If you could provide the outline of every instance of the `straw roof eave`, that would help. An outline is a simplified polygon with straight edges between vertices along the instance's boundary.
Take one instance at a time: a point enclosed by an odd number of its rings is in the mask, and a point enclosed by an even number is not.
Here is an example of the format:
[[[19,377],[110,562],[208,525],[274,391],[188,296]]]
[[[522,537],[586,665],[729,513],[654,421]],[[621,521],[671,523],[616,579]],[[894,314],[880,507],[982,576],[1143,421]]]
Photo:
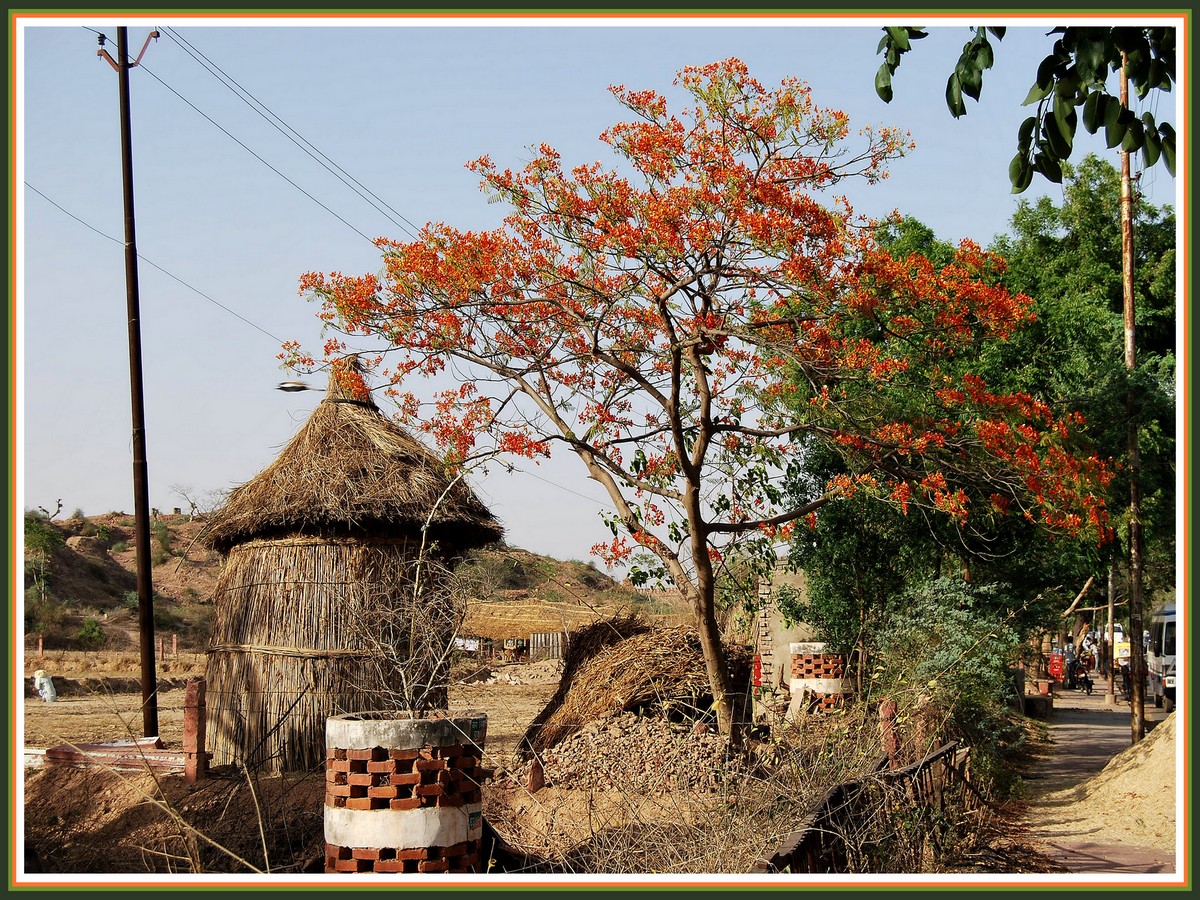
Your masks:
[[[230,493],[225,504],[211,516],[204,540],[221,553],[238,543],[265,535],[306,534],[420,534],[423,529],[447,551],[456,552],[500,541],[504,530],[463,479],[450,476],[439,457],[368,403],[350,403],[327,397],[268,468]]]

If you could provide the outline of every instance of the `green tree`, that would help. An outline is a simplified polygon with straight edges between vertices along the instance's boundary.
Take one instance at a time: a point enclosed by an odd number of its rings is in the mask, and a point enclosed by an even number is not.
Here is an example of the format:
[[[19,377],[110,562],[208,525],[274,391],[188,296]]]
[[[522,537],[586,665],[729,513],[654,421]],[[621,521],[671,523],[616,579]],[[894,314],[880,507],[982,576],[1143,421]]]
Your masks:
[[[1171,124],[1157,121],[1151,111],[1139,116],[1107,88],[1109,75],[1124,68],[1138,97],[1143,100],[1153,91],[1170,92],[1176,77],[1176,31],[1173,26],[1139,27],[1070,26],[1054,28],[1049,33],[1056,36],[1050,53],[1041,61],[1024,105],[1036,105],[1035,113],[1024,120],[1018,130],[1017,151],[1008,170],[1015,194],[1028,189],[1035,172],[1055,183],[1063,182],[1063,164],[1070,157],[1079,123],[1092,135],[1103,129],[1107,145],[1131,153],[1140,151],[1148,169],[1161,161],[1170,173],[1175,174],[1176,137]],[[989,37],[1002,41],[1006,28],[975,26],[946,84],[946,104],[955,119],[967,114],[964,96],[979,100],[985,73],[993,64],[995,51]],[[887,103],[893,98],[892,80],[904,54],[912,49],[912,42],[927,37],[927,32],[915,26],[886,26],[877,51],[885,56],[875,78],[876,93]]]
[[[1012,234],[999,238],[992,248],[1008,261],[1004,281],[1011,291],[1036,297],[1035,318],[1006,341],[989,344],[956,364],[1009,391],[1027,392],[1058,411],[1079,410],[1087,421],[1078,437],[1103,458],[1119,458],[1124,452],[1128,422],[1124,399],[1131,382],[1119,354],[1123,338],[1115,169],[1091,154],[1077,168],[1069,166],[1061,205],[1048,198],[1021,202],[1012,220]],[[875,622],[896,607],[897,586],[956,571],[970,571],[973,583],[1007,583],[1007,596],[1027,605],[1013,626],[1029,630],[1056,618],[1091,575],[1100,575],[1118,549],[1071,541],[1049,541],[1029,522],[1012,517],[992,531],[956,529],[943,520],[926,522],[860,504],[843,503],[823,511],[813,532],[798,533],[792,560],[805,568],[811,586],[806,607],[794,612],[836,644],[848,646],[849,636],[861,627],[864,604]],[[1132,379],[1138,396],[1145,485],[1144,522],[1152,552],[1147,554],[1149,583],[1161,592],[1174,586],[1174,331],[1158,336],[1159,354],[1145,353]],[[1172,212],[1140,204],[1139,302],[1153,320],[1172,319],[1174,306],[1174,218]],[[894,252],[919,252],[933,258],[948,251],[922,223],[908,219],[880,230],[880,241]],[[839,461],[813,453],[805,456],[810,484],[828,476]],[[1114,497],[1127,492],[1127,472],[1119,471],[1109,493]]]
[[[1038,297],[1038,319],[1006,346],[993,348],[982,364],[993,372],[1008,370],[1025,386],[1053,404],[1079,409],[1088,419],[1088,433],[1102,455],[1114,458],[1124,457],[1131,416],[1138,429],[1141,463],[1142,525],[1146,538],[1146,586],[1150,593],[1168,591],[1175,583],[1175,313],[1176,225],[1173,210],[1136,203],[1135,301],[1139,312],[1140,349],[1137,368],[1129,372],[1121,361],[1124,336],[1117,173],[1112,165],[1090,154],[1076,167],[1068,166],[1061,205],[1046,197],[1020,204],[1012,220],[1012,234],[998,239],[992,249],[1009,260],[1008,287]],[[1127,495],[1129,470],[1119,467],[1112,489],[1114,496]],[[1126,398],[1132,395],[1137,404],[1127,408]]]

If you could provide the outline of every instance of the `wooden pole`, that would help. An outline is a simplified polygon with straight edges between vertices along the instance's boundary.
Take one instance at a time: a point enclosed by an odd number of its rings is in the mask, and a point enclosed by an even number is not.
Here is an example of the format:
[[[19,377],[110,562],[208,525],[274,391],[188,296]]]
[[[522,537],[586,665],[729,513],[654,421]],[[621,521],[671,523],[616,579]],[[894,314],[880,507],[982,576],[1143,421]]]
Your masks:
[[[1131,743],[1138,743],[1145,735],[1145,665],[1143,647],[1142,596],[1143,590],[1143,546],[1140,510],[1140,461],[1136,398],[1131,387],[1126,396],[1126,408],[1128,419],[1128,444],[1127,463],[1130,481],[1128,534],[1130,566],[1129,607],[1130,675],[1132,680],[1131,703]],[[1121,193],[1120,202],[1126,369],[1132,375],[1136,367],[1133,221],[1132,208],[1133,202],[1129,152],[1121,150]],[[1128,92],[1127,55],[1122,53],[1122,69],[1120,75],[1121,105],[1128,108]]]

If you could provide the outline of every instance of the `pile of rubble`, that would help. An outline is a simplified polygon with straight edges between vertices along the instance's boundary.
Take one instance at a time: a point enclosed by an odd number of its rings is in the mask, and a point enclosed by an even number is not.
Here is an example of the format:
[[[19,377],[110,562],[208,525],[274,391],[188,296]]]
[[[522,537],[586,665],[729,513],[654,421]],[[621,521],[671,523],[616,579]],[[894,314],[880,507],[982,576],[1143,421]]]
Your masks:
[[[744,764],[729,755],[727,741],[706,725],[675,723],[661,717],[643,717],[631,711],[616,716],[591,722],[507,776],[533,791],[543,785],[568,789],[647,793],[692,792],[715,792],[744,773]]]
[[[482,684],[535,685],[557,683],[561,677],[563,667],[561,659],[549,659],[527,664],[510,664],[498,666],[483,665],[477,668],[467,670],[454,680],[456,684]]]

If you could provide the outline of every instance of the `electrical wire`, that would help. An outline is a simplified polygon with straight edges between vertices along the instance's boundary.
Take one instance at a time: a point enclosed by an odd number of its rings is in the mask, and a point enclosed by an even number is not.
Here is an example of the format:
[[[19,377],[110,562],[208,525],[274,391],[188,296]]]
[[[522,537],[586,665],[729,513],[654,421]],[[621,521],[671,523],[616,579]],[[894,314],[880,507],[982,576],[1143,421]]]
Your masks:
[[[137,258],[155,269],[281,345],[283,340],[210,296],[139,253]],[[507,468],[543,482],[557,489],[585,500],[603,509],[609,509],[611,505],[553,481],[537,473],[510,463]],[[109,235],[68,210],[34,186],[26,181],[25,186],[68,217],[105,239],[123,245],[122,240]]]
[[[549,485],[588,501],[604,509],[612,509],[611,504],[603,502],[552,481],[536,473],[512,464],[508,466],[513,470],[540,480]]]
[[[210,302],[281,345],[283,340],[215,299],[139,253],[138,259]],[[124,245],[124,241],[107,234],[66,209],[26,181],[23,185],[45,200],[65,215],[102,237],[115,243]]]
[[[247,90],[173,28],[165,27],[162,32],[172,40],[262,118],[310,157],[371,205],[394,225],[416,239],[419,228],[324,153]]]
[[[144,62],[138,66],[198,114],[253,156],[269,169],[368,242],[375,246],[375,241],[315,197],[279,170],[187,99],[148,68]]]

